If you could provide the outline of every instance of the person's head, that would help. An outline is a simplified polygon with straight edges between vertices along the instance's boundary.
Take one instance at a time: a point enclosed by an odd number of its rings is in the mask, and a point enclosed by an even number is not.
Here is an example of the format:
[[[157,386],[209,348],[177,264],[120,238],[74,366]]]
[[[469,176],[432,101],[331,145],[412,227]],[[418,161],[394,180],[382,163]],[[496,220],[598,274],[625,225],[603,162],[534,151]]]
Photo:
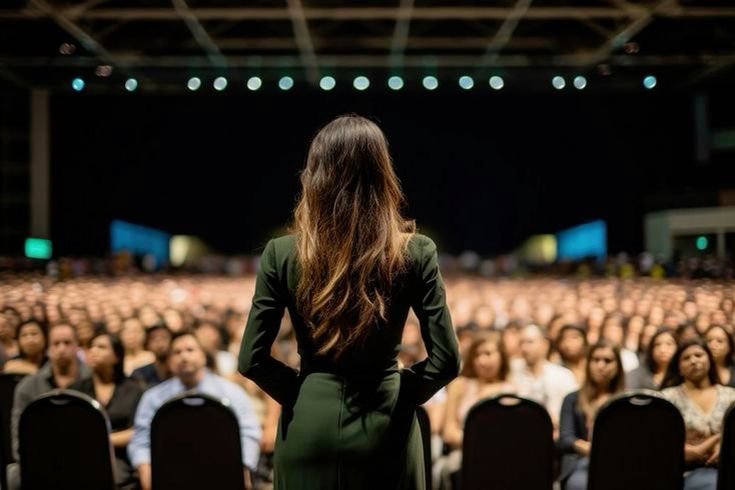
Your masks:
[[[195,334],[199,342],[207,353],[214,354],[221,349],[222,341],[221,331],[212,323],[206,322],[202,322],[195,328]]]
[[[4,314],[0,314],[0,341],[5,342],[11,341],[16,335],[16,330],[13,324]]]
[[[601,330],[601,338],[621,348],[625,339],[625,330],[621,318],[615,315],[610,315],[605,321]]]
[[[520,356],[520,336],[521,326],[515,322],[509,322],[502,331],[502,343],[505,351],[509,358]]]
[[[520,341],[520,345],[521,355],[529,366],[535,365],[539,362],[547,358],[549,347],[549,342],[541,328],[536,325],[532,324],[524,327],[521,332]]]
[[[666,327],[660,327],[653,335],[649,341],[645,359],[646,366],[651,373],[660,373],[666,369],[677,348],[677,342],[673,331]]]
[[[601,340],[590,348],[587,357],[586,373],[584,385],[588,385],[598,392],[604,391],[610,393],[616,393],[622,391],[625,385],[622,364],[619,347],[613,343],[605,340]]]
[[[585,331],[581,326],[566,324],[560,330],[556,342],[556,348],[561,358],[565,362],[575,362],[584,358],[588,345]]]
[[[89,367],[96,373],[104,373],[111,372],[115,383],[120,383],[125,379],[124,366],[124,358],[125,352],[124,347],[119,337],[102,331],[96,331],[88,342],[86,360]]]
[[[146,349],[154,354],[158,362],[162,362],[167,361],[171,345],[172,333],[163,323],[150,328],[146,333],[146,341],[145,343]]]
[[[696,337],[681,342],[678,347],[668,366],[664,380],[662,384],[662,388],[680,385],[686,381],[698,385],[706,379],[713,385],[719,383],[719,376],[711,352],[702,338]]]
[[[172,337],[171,344],[171,349],[169,357],[169,366],[172,373],[183,381],[190,381],[200,374],[206,366],[207,361],[204,349],[194,334],[189,332],[176,332]]]
[[[675,327],[677,342],[680,343],[692,339],[699,339],[700,335],[695,326],[689,323],[682,323]]]
[[[120,332],[120,337],[126,351],[131,352],[129,351],[135,352],[143,349],[145,341],[145,330],[142,322],[137,317],[132,317],[127,319],[123,322],[121,331]]]
[[[52,366],[62,372],[68,372],[76,363],[76,356],[78,348],[78,341],[75,329],[70,325],[66,323],[61,323],[50,326],[48,333],[48,356]]]
[[[716,363],[726,366],[733,366],[735,363],[735,341],[732,334],[723,325],[711,325],[704,334],[704,338],[709,348]]]
[[[589,348],[587,355],[585,378],[580,389],[578,401],[580,407],[589,420],[593,418],[595,410],[592,401],[604,393],[613,394],[623,392],[625,385],[625,377],[618,346],[606,340],[601,340]]]
[[[33,320],[28,320],[20,324],[16,331],[16,337],[19,349],[19,353],[22,358],[30,358],[43,357],[48,345],[47,334],[47,327],[39,321]]]
[[[498,332],[488,331],[482,331],[476,333],[465,354],[463,361],[463,367],[460,375],[471,378],[476,378],[484,382],[495,382],[507,379],[509,368],[509,361],[504,350],[501,337]]]
[[[392,165],[385,136],[376,124],[358,115],[339,116],[319,131],[312,142],[301,178],[301,193],[295,209],[292,229],[297,237],[297,252],[301,271],[296,292],[296,301],[299,312],[311,328],[311,334],[319,353],[339,357],[346,349],[363,341],[376,325],[386,321],[389,290],[408,263],[406,255],[409,239],[416,229],[414,222],[403,218],[401,212],[404,196]]]

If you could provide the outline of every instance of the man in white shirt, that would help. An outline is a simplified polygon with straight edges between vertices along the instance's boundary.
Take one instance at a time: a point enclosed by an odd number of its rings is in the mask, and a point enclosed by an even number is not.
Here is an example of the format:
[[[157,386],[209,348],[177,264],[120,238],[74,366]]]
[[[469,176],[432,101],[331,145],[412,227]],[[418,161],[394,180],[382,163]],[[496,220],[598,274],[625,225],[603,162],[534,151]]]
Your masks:
[[[558,428],[560,413],[563,400],[567,394],[578,389],[578,384],[572,372],[568,369],[552,363],[547,360],[550,344],[543,331],[539,326],[531,324],[521,330],[520,347],[522,358],[512,361],[511,366],[513,381],[518,390],[518,395],[536,401],[545,406],[551,417],[554,428]]]

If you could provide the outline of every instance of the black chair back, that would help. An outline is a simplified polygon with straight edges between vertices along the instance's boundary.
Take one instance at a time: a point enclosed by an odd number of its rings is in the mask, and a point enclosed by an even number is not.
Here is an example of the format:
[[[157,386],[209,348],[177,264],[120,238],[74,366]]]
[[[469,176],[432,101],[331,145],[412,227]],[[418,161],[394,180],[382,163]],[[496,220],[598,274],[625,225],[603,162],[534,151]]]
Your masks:
[[[16,385],[27,375],[6,373],[0,375],[0,445],[0,484],[3,488],[7,488],[6,473],[6,465],[14,462],[12,447],[12,437],[11,430],[12,410],[14,399],[14,393]]]
[[[590,459],[588,490],[624,489],[629,490],[681,489],[683,485],[685,428],[681,414],[675,406],[653,391],[642,390],[616,396],[601,407],[594,421]]]
[[[536,402],[513,395],[500,395],[478,403],[471,408],[466,418],[462,450],[461,489],[469,490],[551,490],[553,483],[554,446],[552,422],[546,409]]]
[[[432,483],[432,468],[431,431],[430,420],[426,409],[422,406],[417,406],[416,414],[422,438],[423,454],[426,484],[426,488],[433,488]]]
[[[180,490],[214,488],[223,490],[244,488],[244,478],[239,424],[235,413],[221,400],[199,393],[187,392],[168,400],[156,413],[151,424],[151,446],[152,486],[153,490],[170,489]]]
[[[21,463],[21,488],[25,490],[60,489],[115,489],[113,452],[109,437],[110,427],[108,419],[98,402],[83,394],[74,391],[56,390],[32,400],[21,414],[19,424],[19,452]]]
[[[719,464],[717,490],[729,490],[735,487],[735,403],[727,411],[723,419],[723,423],[721,435],[720,457]]]

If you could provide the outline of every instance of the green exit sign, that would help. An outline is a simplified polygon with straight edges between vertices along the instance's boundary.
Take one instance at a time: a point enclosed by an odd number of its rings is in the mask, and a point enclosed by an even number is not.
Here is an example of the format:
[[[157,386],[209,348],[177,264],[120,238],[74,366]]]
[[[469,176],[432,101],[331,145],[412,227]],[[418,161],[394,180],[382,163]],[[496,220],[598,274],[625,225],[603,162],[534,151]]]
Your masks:
[[[52,255],[52,244],[50,240],[35,238],[27,238],[25,242],[25,254],[27,258],[44,259],[49,259]]]

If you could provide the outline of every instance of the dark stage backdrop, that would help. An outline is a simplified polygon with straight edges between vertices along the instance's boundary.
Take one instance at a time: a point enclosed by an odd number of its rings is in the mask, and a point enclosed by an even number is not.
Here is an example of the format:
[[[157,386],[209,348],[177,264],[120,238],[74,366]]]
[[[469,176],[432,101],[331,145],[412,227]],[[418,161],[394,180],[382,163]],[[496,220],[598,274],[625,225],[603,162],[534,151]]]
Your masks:
[[[298,189],[298,176],[311,138],[318,128],[340,113],[355,112],[376,120],[387,134],[397,171],[409,201],[408,214],[449,253],[472,249],[488,255],[509,251],[530,234],[555,231],[590,219],[608,220],[609,251],[639,251],[642,246],[642,220],[648,196],[660,190],[675,191],[696,187],[707,188],[717,184],[719,167],[694,165],[692,99],[685,95],[572,93],[543,95],[461,93],[446,89],[435,92],[319,92],[197,93],[178,95],[56,95],[52,100],[52,237],[59,254],[101,254],[107,251],[109,221],[121,219],[166,230],[171,233],[199,235],[223,253],[254,253],[289,220]]]

